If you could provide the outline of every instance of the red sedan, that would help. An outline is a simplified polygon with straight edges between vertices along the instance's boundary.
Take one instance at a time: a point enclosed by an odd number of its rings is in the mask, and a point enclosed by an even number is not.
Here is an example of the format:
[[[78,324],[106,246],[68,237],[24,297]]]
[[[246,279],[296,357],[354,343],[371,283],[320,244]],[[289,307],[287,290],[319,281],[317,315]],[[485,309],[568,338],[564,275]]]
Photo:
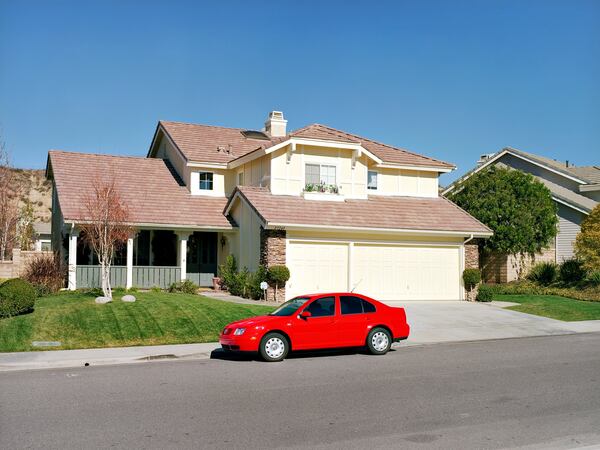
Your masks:
[[[383,355],[389,351],[392,342],[408,338],[410,328],[403,308],[388,306],[368,297],[353,293],[335,293],[300,296],[286,302],[270,314],[242,320],[228,324],[220,334],[220,343],[224,350],[259,352],[265,361],[282,361],[290,350],[306,350],[330,348],[367,346],[372,354]]]

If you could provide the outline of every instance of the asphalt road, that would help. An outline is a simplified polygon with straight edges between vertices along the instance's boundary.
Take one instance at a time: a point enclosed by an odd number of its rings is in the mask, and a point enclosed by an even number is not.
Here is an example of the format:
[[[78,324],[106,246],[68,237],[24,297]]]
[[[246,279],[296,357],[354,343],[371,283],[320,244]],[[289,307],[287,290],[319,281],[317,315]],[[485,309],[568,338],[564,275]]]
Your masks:
[[[221,360],[153,362],[135,365],[92,367],[77,369],[0,373],[0,449],[40,448],[53,449],[116,448],[261,448],[284,447],[345,448],[567,448],[600,444],[600,333],[399,348],[382,358],[354,352],[300,355],[280,363],[269,364],[251,360]]]

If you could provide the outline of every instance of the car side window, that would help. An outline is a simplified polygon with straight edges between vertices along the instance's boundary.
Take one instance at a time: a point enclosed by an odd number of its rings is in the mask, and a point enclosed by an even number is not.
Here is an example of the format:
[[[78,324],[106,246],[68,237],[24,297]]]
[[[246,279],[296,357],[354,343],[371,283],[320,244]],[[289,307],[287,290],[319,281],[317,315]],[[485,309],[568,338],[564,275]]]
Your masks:
[[[362,300],[363,309],[364,313],[375,313],[376,311],[376,306],[367,301],[363,299]]]
[[[323,297],[312,302],[305,310],[311,312],[311,317],[316,317],[333,316],[335,312],[335,297]]]
[[[362,304],[363,300],[361,298],[353,296],[340,296],[341,313],[342,315],[351,314],[363,314],[363,308]]]

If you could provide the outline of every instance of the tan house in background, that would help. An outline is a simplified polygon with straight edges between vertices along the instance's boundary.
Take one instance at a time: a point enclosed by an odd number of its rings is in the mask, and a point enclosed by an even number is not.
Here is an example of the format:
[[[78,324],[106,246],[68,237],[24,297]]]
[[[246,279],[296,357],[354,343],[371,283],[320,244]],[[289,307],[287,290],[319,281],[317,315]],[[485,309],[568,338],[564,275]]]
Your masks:
[[[558,225],[558,234],[549,247],[532,258],[521,259],[510,255],[491,254],[485,257],[481,262],[485,281],[501,283],[516,280],[520,271],[524,273],[534,262],[549,261],[559,263],[574,256],[573,245],[583,220],[600,201],[600,166],[576,166],[568,161],[562,162],[508,147],[494,154],[482,155],[475,168],[470,171],[443,190],[442,196],[460,188],[461,183],[472,175],[492,166],[519,170],[531,174],[548,188],[557,207]]]
[[[272,111],[261,131],[162,121],[157,126],[146,158],[49,151],[47,174],[54,187],[52,232],[54,245],[69,261],[69,288],[96,285],[100,275],[93,256],[79,240],[78,223],[82,218],[82,199],[89,190],[91,177],[100,173],[113,173],[130,209],[132,221],[137,230],[113,268],[115,285],[149,287],[187,278],[207,287],[227,255],[235,255],[239,266],[255,271],[259,265],[287,264],[292,275],[284,290],[286,299],[303,293],[354,290],[389,302],[408,300],[456,300],[464,298],[461,273],[464,268],[478,264],[476,239],[490,236],[492,231],[439,194],[438,176],[454,169],[454,165],[315,123],[289,133],[282,112]]]

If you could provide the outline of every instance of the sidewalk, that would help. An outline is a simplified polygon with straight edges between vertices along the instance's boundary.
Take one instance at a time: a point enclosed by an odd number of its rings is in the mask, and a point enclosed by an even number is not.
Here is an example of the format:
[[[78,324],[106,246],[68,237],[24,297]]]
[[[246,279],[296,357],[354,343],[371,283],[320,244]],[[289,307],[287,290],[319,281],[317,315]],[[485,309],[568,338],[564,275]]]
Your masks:
[[[68,350],[0,353],[0,372],[6,371],[57,368],[69,368],[90,366],[147,362],[152,360],[175,359],[205,359],[210,358],[211,352],[221,346],[217,343],[205,343],[201,344],[162,345],[154,346],[122,347],[94,349]]]

